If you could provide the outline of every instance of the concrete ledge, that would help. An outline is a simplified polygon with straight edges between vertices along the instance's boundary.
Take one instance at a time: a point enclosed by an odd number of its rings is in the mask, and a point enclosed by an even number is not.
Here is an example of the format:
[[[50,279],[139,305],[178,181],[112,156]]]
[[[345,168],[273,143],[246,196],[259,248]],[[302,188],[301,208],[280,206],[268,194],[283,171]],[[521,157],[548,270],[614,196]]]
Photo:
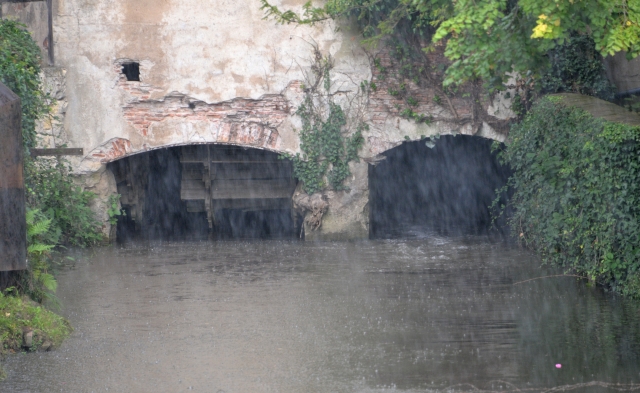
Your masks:
[[[591,96],[569,93],[562,93],[560,94],[554,94],[551,96],[561,97],[564,104],[582,109],[590,113],[595,117],[601,118],[608,121],[627,124],[634,126],[640,126],[640,115],[629,111],[623,107],[611,103]]]

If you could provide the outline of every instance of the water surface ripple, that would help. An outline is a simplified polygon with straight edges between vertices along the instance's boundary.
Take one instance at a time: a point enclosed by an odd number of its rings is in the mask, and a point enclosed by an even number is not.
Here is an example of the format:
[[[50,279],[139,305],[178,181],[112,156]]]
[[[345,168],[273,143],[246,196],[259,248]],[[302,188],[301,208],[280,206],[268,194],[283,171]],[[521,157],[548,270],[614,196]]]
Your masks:
[[[58,351],[15,355],[4,360],[8,378],[0,386],[1,392],[170,392],[193,391],[221,393],[289,392],[486,391],[544,391],[567,384],[579,391],[613,391],[619,383],[640,391],[640,329],[639,307],[568,276],[521,281],[562,272],[540,269],[538,258],[517,248],[476,238],[445,238],[430,236],[405,240],[386,240],[349,243],[313,243],[278,241],[237,241],[140,244],[78,252],[75,263],[62,269],[59,275],[59,296],[64,306],[62,311],[76,330]]]

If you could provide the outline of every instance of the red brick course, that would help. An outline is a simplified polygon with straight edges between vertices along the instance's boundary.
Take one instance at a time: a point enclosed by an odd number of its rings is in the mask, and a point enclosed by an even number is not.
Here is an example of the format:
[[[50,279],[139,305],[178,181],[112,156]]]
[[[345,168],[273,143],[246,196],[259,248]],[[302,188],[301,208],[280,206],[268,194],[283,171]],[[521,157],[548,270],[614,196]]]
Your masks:
[[[172,94],[157,100],[151,100],[152,93],[161,91],[143,82],[127,81],[121,70],[122,64],[114,64],[114,72],[119,76],[117,86],[128,94],[127,104],[122,107],[124,119],[143,137],[148,137],[151,124],[174,118],[182,119],[186,122],[210,122],[218,129],[217,140],[208,142],[237,144],[270,149],[275,149],[279,141],[278,126],[289,116],[291,109],[287,100],[283,95],[275,94],[265,95],[257,99],[236,98],[232,100],[210,104],[182,94]],[[103,162],[112,161],[132,153],[130,143],[124,139],[117,139],[96,150],[91,156]],[[292,82],[288,88],[300,89],[300,82]]]

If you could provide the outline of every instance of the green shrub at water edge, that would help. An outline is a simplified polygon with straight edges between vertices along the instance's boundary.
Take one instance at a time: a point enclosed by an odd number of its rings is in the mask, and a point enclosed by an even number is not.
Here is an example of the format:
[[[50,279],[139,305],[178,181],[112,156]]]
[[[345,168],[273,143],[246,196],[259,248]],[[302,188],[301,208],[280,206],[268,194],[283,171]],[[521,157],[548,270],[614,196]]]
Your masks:
[[[51,244],[61,244],[84,247],[94,245],[102,241],[101,226],[89,205],[95,197],[94,193],[83,190],[73,182],[69,167],[63,160],[45,159],[41,158],[25,163],[25,177],[27,204],[30,208],[39,210],[51,220],[50,227],[47,234],[47,241]]]
[[[520,123],[512,127],[506,149],[501,155],[504,162],[512,167],[515,173],[509,181],[515,192],[510,202],[514,211],[509,220],[515,234],[523,244],[539,253],[545,262],[562,267],[593,280],[627,296],[640,298],[640,151],[640,128],[611,122],[596,118],[585,111],[563,105],[559,97],[547,97],[540,100]]]
[[[40,212],[36,210],[28,210],[26,216],[27,227],[28,257],[28,270],[14,272],[14,286],[0,292],[0,355],[21,350],[23,345],[23,335],[25,331],[33,331],[32,345],[29,350],[47,349],[59,346],[72,330],[68,321],[60,316],[46,309],[42,303],[58,306],[58,302],[55,294],[57,283],[52,273],[52,257],[51,253],[54,246],[46,242],[52,220],[47,218]],[[0,366],[0,381],[6,376]]]
[[[73,330],[67,320],[60,316],[46,309],[41,305],[33,301],[26,297],[12,296],[0,292],[0,341],[2,345],[0,352],[14,351],[18,351],[22,348],[23,340],[23,329],[29,329],[33,330],[33,344],[30,350],[38,350],[46,341],[54,347],[59,346],[62,342]]]

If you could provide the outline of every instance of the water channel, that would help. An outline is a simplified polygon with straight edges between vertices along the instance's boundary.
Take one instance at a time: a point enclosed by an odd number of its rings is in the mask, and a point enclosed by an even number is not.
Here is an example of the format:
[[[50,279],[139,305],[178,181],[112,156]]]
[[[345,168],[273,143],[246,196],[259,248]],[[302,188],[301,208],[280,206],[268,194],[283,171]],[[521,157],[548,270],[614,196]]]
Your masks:
[[[560,391],[559,387],[582,392],[640,390],[640,321],[639,306],[570,277],[533,278],[563,273],[552,269],[541,269],[539,259],[513,245],[490,241],[482,237],[442,237],[406,227],[400,241],[392,239],[337,243],[319,243],[296,241],[141,242],[75,253],[76,261],[60,269],[58,294],[64,306],[61,312],[76,328],[71,337],[55,352],[11,355],[4,361],[8,377],[0,386],[2,392],[266,392],[313,392]]]

